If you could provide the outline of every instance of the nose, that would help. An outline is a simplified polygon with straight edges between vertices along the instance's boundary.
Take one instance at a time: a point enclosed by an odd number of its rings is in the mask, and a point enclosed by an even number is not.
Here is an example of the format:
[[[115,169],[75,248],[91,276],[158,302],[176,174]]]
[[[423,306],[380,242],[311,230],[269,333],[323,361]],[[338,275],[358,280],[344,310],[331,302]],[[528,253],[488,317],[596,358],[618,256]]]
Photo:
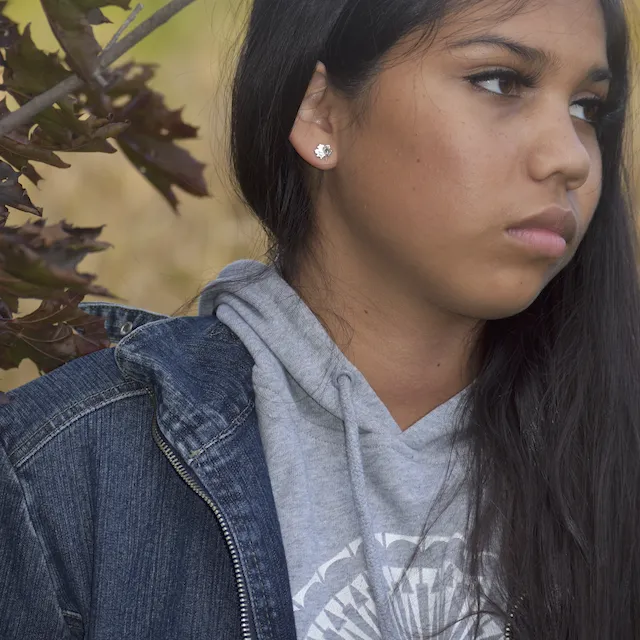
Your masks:
[[[575,190],[584,185],[588,178],[592,167],[592,159],[588,148],[576,129],[576,123],[569,113],[565,105],[563,109],[556,108],[544,110],[536,120],[536,124],[531,123],[532,127],[528,157],[529,173],[534,180],[542,182],[554,179],[563,182],[567,191]]]

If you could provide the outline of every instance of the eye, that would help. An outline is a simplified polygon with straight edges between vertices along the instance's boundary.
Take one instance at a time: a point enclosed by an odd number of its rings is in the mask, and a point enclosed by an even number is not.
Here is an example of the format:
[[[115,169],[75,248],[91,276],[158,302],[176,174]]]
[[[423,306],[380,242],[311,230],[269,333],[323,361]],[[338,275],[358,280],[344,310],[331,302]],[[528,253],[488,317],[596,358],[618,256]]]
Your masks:
[[[587,98],[579,100],[570,105],[570,112],[571,116],[592,124],[597,124],[603,118],[604,102],[601,98]]]
[[[516,71],[504,69],[496,69],[470,76],[466,79],[476,87],[497,95],[509,97],[517,96],[522,89],[534,86],[534,79],[524,76]]]

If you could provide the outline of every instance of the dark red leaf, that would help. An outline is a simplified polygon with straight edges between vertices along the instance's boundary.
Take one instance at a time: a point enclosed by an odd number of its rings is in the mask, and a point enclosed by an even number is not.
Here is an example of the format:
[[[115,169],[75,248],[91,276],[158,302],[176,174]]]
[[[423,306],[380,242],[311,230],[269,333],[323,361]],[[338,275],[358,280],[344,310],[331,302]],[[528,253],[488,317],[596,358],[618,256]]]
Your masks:
[[[48,372],[77,357],[106,348],[110,344],[103,319],[87,314],[76,306],[84,296],[67,294],[56,300],[43,301],[39,308],[30,314],[21,318],[0,321],[0,368],[7,369],[19,366],[20,362],[27,358],[33,361],[41,372]]]

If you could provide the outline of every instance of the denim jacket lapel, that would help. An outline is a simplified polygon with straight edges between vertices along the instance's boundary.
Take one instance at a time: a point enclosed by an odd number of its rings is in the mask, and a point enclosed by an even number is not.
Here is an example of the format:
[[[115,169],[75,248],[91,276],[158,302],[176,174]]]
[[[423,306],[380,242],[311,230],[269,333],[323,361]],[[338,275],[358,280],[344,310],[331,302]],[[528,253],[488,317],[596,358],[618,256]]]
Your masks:
[[[258,427],[251,375],[254,361],[236,336],[213,316],[160,319],[139,327],[121,339],[116,349],[116,359],[123,373],[146,384],[153,392],[157,409],[157,424],[163,437],[216,506],[234,544],[245,582],[251,613],[251,635],[258,640],[295,640],[295,628],[286,562],[279,524]]]

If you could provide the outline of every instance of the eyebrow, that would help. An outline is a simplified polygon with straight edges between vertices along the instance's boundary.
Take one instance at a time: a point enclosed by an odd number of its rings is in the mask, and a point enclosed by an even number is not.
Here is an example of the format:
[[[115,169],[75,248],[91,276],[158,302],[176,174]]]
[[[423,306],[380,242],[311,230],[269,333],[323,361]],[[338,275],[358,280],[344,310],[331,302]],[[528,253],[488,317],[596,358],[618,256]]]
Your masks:
[[[482,36],[457,41],[448,46],[453,49],[477,45],[487,45],[501,48],[515,54],[526,62],[530,63],[540,68],[547,67],[557,67],[559,62],[556,56],[541,49],[529,46],[501,36],[493,35],[484,35]],[[594,83],[606,82],[612,80],[612,75],[611,71],[608,67],[595,65],[587,72],[586,79]]]

